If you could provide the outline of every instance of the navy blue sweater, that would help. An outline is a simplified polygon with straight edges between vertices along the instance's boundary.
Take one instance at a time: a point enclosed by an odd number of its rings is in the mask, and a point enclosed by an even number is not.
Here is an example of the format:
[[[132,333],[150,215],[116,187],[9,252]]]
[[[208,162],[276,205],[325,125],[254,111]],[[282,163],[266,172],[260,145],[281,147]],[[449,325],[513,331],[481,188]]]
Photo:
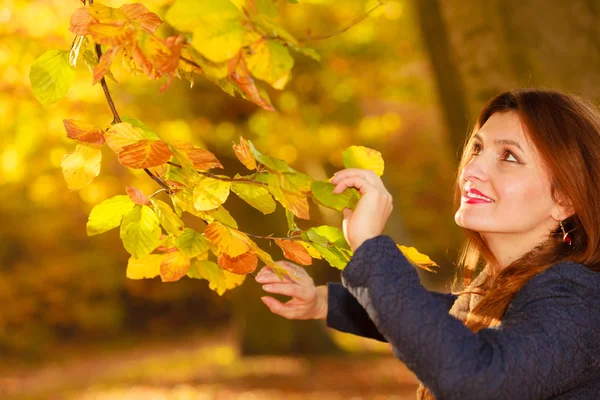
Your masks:
[[[329,283],[328,326],[342,331],[390,342],[396,356],[410,368],[437,399],[503,399],[600,399],[600,275],[579,264],[565,262],[559,263],[533,278],[515,295],[504,315],[500,326],[473,333],[459,320],[447,314],[456,296],[428,291],[421,285],[416,271],[388,236],[379,236],[362,243],[342,273],[342,285]]]

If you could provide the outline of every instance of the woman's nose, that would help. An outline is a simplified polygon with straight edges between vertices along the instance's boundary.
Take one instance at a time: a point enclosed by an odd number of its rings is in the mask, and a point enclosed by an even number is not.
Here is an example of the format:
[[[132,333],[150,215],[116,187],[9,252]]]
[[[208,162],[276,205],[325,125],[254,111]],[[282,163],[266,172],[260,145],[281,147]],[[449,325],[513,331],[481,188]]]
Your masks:
[[[488,178],[488,168],[485,161],[484,157],[480,156],[474,156],[472,160],[465,166],[462,172],[463,179],[470,181],[486,181]]]

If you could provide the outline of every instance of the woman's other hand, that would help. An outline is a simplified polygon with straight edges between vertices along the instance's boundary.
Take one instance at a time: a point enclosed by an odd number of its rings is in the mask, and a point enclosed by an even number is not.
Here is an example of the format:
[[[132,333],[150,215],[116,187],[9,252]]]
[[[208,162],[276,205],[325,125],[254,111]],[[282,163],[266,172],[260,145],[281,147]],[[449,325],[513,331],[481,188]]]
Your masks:
[[[330,181],[335,185],[334,193],[338,194],[350,187],[356,188],[360,192],[361,197],[354,211],[347,208],[343,210],[344,217],[343,224],[343,231],[345,237],[353,252],[365,241],[371,238],[381,235],[388,219],[393,209],[393,200],[391,194],[388,192],[380,178],[372,171],[363,169],[351,168],[338,171]]]
[[[280,261],[276,263],[282,268],[287,270],[290,277],[279,278],[271,268],[267,266],[263,267],[256,276],[256,281],[263,285],[263,289],[270,293],[280,294],[292,297],[289,301],[283,303],[273,297],[267,296],[262,297],[261,299],[273,313],[284,317],[288,319],[298,319],[302,320],[311,319],[326,319],[327,315],[327,286],[321,286],[315,287],[313,279],[307,273],[304,269],[290,262],[284,261]]]

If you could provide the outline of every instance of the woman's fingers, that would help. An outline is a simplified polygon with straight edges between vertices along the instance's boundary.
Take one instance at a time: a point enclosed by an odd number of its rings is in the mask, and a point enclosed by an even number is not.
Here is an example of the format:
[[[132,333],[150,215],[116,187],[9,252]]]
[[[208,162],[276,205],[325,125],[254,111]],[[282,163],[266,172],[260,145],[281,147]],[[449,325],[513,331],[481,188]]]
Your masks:
[[[313,300],[315,295],[314,291],[309,288],[295,284],[291,283],[272,283],[264,285],[262,289],[270,293],[280,294],[283,295],[298,299],[305,302],[309,302]]]
[[[307,319],[305,308],[304,306],[299,307],[298,305],[290,304],[284,304],[272,297],[268,296],[262,296],[261,299],[265,305],[269,308],[272,313],[276,314],[288,319]]]

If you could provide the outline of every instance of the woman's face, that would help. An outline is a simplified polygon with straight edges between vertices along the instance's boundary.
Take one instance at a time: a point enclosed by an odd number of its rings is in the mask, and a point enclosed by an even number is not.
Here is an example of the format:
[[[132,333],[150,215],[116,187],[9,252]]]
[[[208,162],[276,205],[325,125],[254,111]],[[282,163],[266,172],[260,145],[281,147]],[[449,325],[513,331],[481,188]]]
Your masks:
[[[494,113],[471,140],[470,145],[467,149],[471,154],[471,159],[461,172],[460,179],[461,201],[460,206],[455,215],[455,221],[460,226],[481,233],[483,237],[493,234],[515,234],[536,240],[545,238],[558,225],[559,211],[552,198],[550,181],[536,150],[524,132],[517,114],[513,112]]]

